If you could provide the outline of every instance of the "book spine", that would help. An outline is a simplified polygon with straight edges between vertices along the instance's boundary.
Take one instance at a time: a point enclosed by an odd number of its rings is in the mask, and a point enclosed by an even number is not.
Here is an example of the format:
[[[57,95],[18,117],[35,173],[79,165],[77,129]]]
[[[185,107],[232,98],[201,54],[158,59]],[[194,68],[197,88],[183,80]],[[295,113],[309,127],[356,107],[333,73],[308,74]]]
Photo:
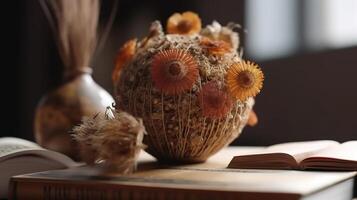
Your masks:
[[[126,190],[114,189],[109,187],[105,188],[101,187],[95,187],[84,184],[69,185],[65,184],[57,183],[33,182],[16,182],[16,181],[11,184],[10,194],[9,199],[16,200],[30,200],[34,199],[43,200],[49,200],[53,199],[58,200],[91,200],[98,199],[102,200],[121,199],[151,199],[149,195],[155,195],[153,194],[140,192],[136,192],[132,190]],[[163,194],[155,193],[156,197],[158,197]]]
[[[79,182],[65,181],[37,180],[32,181],[27,179],[11,179],[8,200],[143,200],[190,200],[203,199],[218,200],[261,199],[288,200],[296,200],[301,198],[300,194],[277,193],[261,193],[253,192],[233,191],[193,189],[185,189],[162,187],[156,187],[132,185],[120,185],[107,182],[94,183],[89,181],[77,181]]]
[[[174,199],[179,200],[202,199],[234,199],[237,197],[230,192],[223,193],[219,192],[191,190],[181,190],[164,188],[148,188],[128,186],[115,186],[108,184],[92,184],[83,182],[72,184],[74,183],[67,183],[59,181],[54,182],[24,181],[11,180],[9,195],[9,199],[14,200],[31,200],[35,199],[40,200],[95,200],[127,200],[148,199],[159,200]]]

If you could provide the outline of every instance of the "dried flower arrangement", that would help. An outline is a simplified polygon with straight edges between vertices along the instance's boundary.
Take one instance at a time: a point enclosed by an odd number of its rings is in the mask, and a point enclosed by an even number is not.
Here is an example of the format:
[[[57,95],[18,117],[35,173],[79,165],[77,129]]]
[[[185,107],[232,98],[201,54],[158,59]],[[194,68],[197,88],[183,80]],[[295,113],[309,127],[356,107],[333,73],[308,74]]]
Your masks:
[[[82,120],[82,124],[73,129],[74,134],[73,135],[74,139],[79,143],[80,149],[80,156],[87,164],[104,163],[107,169],[125,174],[130,173],[135,169],[135,162],[141,149],[145,147],[142,142],[145,133],[145,129],[141,120],[135,118],[127,113],[121,111],[117,111],[110,107],[108,107],[104,116],[100,114],[98,114],[93,117],[87,117]]]
[[[252,110],[254,102],[253,97],[259,93],[262,87],[264,76],[257,64],[243,60],[238,52],[239,46],[239,34],[233,30],[238,26],[232,23],[222,27],[217,21],[201,30],[201,21],[198,15],[192,12],[185,12],[181,14],[175,13],[167,21],[167,33],[165,34],[160,23],[156,21],[152,23],[148,36],[139,41],[135,39],[128,42],[119,50],[113,75],[113,79],[117,103],[120,108],[133,115],[142,118],[148,134],[144,139],[148,152],[163,161],[186,162],[199,162],[203,161],[239,136],[247,122],[253,125],[257,123],[256,115]]]

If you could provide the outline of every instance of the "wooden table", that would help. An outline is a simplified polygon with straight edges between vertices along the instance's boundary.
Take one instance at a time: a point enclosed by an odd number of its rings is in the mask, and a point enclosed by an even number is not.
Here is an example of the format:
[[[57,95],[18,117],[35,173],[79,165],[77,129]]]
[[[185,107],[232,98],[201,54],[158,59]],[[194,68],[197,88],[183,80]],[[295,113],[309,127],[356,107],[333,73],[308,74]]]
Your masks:
[[[44,186],[56,195],[56,191],[66,192],[69,196],[77,197],[82,194],[77,191],[94,191],[97,196],[109,196],[105,199],[114,199],[113,195],[127,199],[221,199],[266,199],[283,200],[287,199],[300,200],[313,200],[317,199],[330,200],[351,200],[353,191],[353,179],[357,172],[343,172],[280,170],[226,169],[226,167],[233,156],[245,154],[260,150],[263,147],[230,147],[222,150],[204,163],[185,165],[166,165],[160,164],[151,156],[144,152],[140,155],[137,172],[129,175],[122,175],[114,173],[103,173],[102,168],[88,166],[63,170],[51,171],[15,177],[16,184],[13,188],[17,190],[18,195],[24,194],[24,190],[36,191],[37,197],[41,197]]]

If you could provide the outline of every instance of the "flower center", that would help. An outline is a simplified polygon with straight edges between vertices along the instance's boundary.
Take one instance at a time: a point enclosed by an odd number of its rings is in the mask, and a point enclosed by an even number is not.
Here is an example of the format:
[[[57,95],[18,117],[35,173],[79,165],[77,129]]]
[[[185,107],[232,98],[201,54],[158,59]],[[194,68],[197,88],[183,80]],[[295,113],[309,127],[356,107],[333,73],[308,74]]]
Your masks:
[[[218,109],[222,107],[224,102],[224,99],[221,95],[217,94],[210,94],[208,100],[209,103],[211,107]]]
[[[185,33],[189,32],[191,30],[192,26],[191,22],[187,20],[182,20],[178,23],[177,27],[180,32]]]
[[[186,73],[185,67],[181,62],[177,61],[172,61],[174,62],[168,63],[167,72],[170,77],[177,80],[178,79],[180,79],[184,77]]]
[[[255,79],[254,74],[249,71],[242,71],[242,73],[241,71],[237,77],[237,80],[240,86],[244,88],[251,88],[253,86]]]

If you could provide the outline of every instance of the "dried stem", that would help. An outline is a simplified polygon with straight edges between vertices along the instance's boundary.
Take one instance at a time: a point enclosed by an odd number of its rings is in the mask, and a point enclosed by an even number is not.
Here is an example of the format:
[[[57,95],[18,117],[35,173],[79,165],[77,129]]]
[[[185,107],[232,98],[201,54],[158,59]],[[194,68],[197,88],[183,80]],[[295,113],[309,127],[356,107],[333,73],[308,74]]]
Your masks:
[[[97,42],[97,29],[100,7],[99,0],[40,0],[41,5],[49,21],[50,25],[54,32],[62,61],[68,71],[84,71],[90,64],[91,58],[95,50]]]

